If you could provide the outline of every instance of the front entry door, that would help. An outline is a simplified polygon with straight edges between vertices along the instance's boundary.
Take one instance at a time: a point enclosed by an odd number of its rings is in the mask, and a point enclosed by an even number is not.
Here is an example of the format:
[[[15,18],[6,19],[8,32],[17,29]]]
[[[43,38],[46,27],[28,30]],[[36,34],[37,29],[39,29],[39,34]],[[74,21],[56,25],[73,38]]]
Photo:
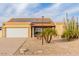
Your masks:
[[[36,27],[35,29],[34,27],[34,36],[37,37],[35,36],[40,35],[38,34],[42,32],[42,28],[40,28]]]

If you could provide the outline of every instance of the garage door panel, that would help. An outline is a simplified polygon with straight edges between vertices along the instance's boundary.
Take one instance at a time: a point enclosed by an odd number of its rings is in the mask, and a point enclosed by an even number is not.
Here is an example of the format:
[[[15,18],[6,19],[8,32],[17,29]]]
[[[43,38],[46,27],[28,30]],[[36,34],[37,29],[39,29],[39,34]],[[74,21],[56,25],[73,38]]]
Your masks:
[[[6,37],[17,38],[17,37],[20,38],[24,38],[28,37],[28,28],[7,28],[6,31]]]

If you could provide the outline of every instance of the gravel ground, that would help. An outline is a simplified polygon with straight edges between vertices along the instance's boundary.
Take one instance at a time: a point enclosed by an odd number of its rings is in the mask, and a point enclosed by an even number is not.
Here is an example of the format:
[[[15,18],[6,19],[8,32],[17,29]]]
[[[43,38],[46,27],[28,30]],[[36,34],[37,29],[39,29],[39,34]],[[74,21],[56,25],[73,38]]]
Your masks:
[[[71,42],[64,41],[60,40],[62,39],[58,39],[56,38],[52,39],[52,42],[48,44],[44,42],[44,45],[41,44],[41,40],[33,38],[29,39],[27,39],[23,46],[14,54],[16,55],[20,55],[25,56],[23,55],[28,56],[26,55],[31,56],[75,56],[79,55],[79,38],[78,40],[70,41]],[[25,53],[23,54],[20,53],[21,48],[22,49],[26,49]]]
[[[11,56],[15,54],[15,53],[25,41],[26,39],[21,38],[23,39],[18,38],[20,39],[16,38],[17,39],[8,38],[2,38],[4,39],[0,39],[0,56]]]

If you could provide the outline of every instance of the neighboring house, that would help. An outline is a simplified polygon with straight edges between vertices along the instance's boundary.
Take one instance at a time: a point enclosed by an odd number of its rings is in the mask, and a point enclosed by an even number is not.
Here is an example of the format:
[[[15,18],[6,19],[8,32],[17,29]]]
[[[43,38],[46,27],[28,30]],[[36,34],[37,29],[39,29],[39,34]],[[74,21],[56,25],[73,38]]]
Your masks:
[[[55,30],[55,26],[54,22],[52,22],[50,18],[46,18],[42,17],[43,18],[13,18],[9,20],[9,21],[4,24],[3,25],[2,31],[3,37],[8,38],[22,38],[35,37],[37,34],[38,33],[42,31],[42,28],[54,28]]]
[[[64,28],[64,23],[62,22],[55,22],[56,28],[55,28],[57,32],[57,35],[61,37],[62,33],[63,34],[65,27]]]

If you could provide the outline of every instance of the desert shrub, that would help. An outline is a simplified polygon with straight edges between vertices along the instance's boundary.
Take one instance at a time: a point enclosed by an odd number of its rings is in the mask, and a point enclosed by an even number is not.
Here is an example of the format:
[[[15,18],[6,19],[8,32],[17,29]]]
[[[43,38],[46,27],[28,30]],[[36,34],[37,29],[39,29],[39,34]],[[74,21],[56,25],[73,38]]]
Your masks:
[[[77,19],[72,19],[74,18],[71,19],[65,23],[65,27],[66,25],[63,35],[60,37],[64,38],[69,41],[75,39],[79,38],[79,34],[78,23],[76,20]]]

